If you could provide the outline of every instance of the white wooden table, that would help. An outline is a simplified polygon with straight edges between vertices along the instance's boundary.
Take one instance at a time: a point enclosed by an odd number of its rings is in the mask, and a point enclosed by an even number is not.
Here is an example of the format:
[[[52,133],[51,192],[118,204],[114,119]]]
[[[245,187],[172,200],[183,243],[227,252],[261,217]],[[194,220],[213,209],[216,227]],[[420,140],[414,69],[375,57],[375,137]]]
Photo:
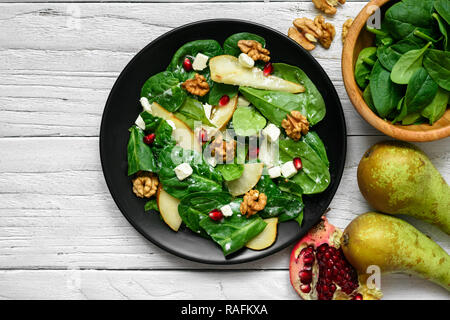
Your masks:
[[[0,4],[0,298],[5,299],[237,299],[299,299],[289,284],[288,267],[291,247],[273,256],[251,263],[227,267],[218,267],[190,262],[167,253],[146,240],[125,220],[110,196],[101,171],[98,146],[100,120],[109,91],[120,72],[131,58],[150,41],[175,27],[194,21],[211,18],[237,18],[259,22],[285,33],[294,18],[304,16],[313,17],[318,13],[310,1],[284,2],[210,2],[200,0],[195,3],[187,0],[171,3],[163,0],[153,3],[144,1],[71,3],[55,1],[10,0]],[[331,222],[342,228],[358,215],[370,209],[360,194],[356,182],[356,170],[360,157],[370,145],[386,138],[367,124],[354,110],[346,94],[341,77],[341,26],[346,19],[357,14],[366,2],[347,2],[331,20],[337,28],[337,36],[330,50],[319,48],[312,52],[330,76],[340,96],[346,116],[349,144],[345,173],[328,215]],[[386,299],[449,299],[450,295],[443,289],[424,280],[404,275],[382,276],[382,287]],[[446,179],[450,181],[450,139],[420,145]],[[450,238],[432,226],[407,219],[449,251]]]

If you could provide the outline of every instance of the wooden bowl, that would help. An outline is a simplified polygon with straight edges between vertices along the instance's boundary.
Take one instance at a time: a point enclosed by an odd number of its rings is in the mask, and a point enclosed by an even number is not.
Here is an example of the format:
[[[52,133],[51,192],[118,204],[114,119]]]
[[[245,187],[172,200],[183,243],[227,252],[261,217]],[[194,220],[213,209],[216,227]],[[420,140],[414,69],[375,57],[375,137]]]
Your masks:
[[[355,19],[349,31],[343,48],[342,61],[342,68],[343,78],[346,90],[351,101],[358,112],[367,122],[380,131],[387,135],[400,140],[420,142],[442,139],[450,136],[450,109],[447,109],[443,117],[436,122],[431,126],[427,124],[405,126],[391,123],[382,119],[372,111],[366,103],[363,98],[361,89],[357,85],[354,75],[354,67],[359,54],[362,49],[370,46],[374,46],[374,36],[365,29],[366,22],[370,16],[374,13],[377,8],[381,7],[383,17],[386,10],[398,1],[382,0],[372,0],[361,11]]]

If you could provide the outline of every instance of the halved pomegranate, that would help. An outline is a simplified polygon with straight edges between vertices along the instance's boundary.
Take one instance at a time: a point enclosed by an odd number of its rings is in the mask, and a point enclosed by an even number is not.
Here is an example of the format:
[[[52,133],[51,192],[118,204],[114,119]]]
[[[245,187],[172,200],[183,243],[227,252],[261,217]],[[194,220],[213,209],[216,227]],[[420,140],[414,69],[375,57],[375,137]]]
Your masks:
[[[340,247],[340,239],[342,235],[342,231],[330,224],[324,216],[321,221],[309,231],[307,235],[300,240],[291,253],[290,266],[290,280],[292,285],[297,292],[303,299],[312,300],[369,300],[380,299],[382,295],[381,291],[377,289],[369,289],[355,270],[346,259]]]

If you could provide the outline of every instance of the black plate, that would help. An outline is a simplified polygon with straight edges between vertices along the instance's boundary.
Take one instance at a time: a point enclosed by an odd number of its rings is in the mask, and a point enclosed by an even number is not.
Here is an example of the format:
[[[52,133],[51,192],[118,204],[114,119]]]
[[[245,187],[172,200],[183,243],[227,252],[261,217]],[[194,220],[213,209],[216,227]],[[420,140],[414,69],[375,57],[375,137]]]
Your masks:
[[[336,91],[331,81],[316,60],[306,51],[290,39],[277,31],[259,24],[238,20],[217,19],[197,22],[177,28],[163,35],[149,44],[135,56],[121,73],[111,91],[104,110],[100,133],[100,152],[103,171],[108,187],[118,207],[131,224],[145,237],[160,247],[178,256],[195,261],[213,264],[232,264],[252,261],[275,253],[299,239],[317,222],[328,207],[338,187],[343,171],[346,153],[346,129],[343,111]],[[144,200],[137,198],[132,192],[130,179],[127,175],[127,159],[126,148],[129,136],[128,129],[142,110],[139,102],[141,86],[152,75],[164,70],[167,66],[176,50],[188,41],[203,39],[214,39],[222,43],[229,36],[238,32],[249,32],[261,35],[266,39],[267,47],[271,52],[271,61],[288,63],[302,68],[320,90],[327,107],[326,117],[314,128],[324,142],[330,160],[331,184],[325,192],[314,196],[304,196],[305,207],[303,223],[301,229],[295,221],[281,223],[278,228],[278,234],[276,242],[266,250],[254,251],[245,248],[227,257],[223,256],[221,249],[212,241],[200,237],[183,227],[175,234],[160,218],[156,213],[144,213]]]

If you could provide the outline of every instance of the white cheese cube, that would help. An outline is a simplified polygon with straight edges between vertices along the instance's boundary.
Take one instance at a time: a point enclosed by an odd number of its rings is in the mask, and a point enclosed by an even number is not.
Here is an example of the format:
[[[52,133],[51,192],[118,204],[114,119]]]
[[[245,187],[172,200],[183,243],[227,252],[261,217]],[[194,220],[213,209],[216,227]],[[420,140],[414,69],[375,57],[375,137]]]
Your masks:
[[[145,128],[146,126],[144,121],[142,117],[140,116],[142,115],[139,115],[136,120],[135,123],[140,129],[145,130]]]
[[[238,60],[241,65],[242,66],[246,68],[253,68],[254,66],[254,61],[251,57],[244,53],[241,53],[239,56]]]
[[[290,178],[294,176],[297,172],[297,170],[294,165],[293,161],[289,161],[285,163],[284,163],[281,168],[281,172],[282,176],[286,178]]]
[[[281,176],[281,168],[280,166],[276,166],[274,167],[273,167],[269,169],[268,170],[269,175],[271,179],[273,179],[277,178]]]
[[[204,105],[203,103],[204,113],[205,111],[205,116],[209,119],[211,118],[211,114],[213,106],[209,104],[205,103]]]
[[[192,66],[194,70],[199,71],[204,70],[207,66],[207,62],[209,58],[208,56],[201,53],[198,53],[195,58],[193,62]]]
[[[231,209],[230,205],[225,205],[220,208],[220,210],[225,217],[229,217],[233,215],[232,209]]]
[[[281,132],[279,128],[275,125],[271,123],[264,128],[262,132],[264,136],[266,136],[269,140],[269,141],[273,142],[277,141],[279,137]]]
[[[141,105],[145,111],[150,112],[148,113],[152,113],[152,108],[147,98],[145,97],[141,97],[140,100]]]
[[[192,175],[193,171],[192,167],[187,163],[183,163],[179,165],[174,169],[177,177],[180,181],[185,179],[191,175]]]
[[[166,120],[167,123],[171,126],[173,130],[176,130],[176,126],[174,122],[171,120]]]

